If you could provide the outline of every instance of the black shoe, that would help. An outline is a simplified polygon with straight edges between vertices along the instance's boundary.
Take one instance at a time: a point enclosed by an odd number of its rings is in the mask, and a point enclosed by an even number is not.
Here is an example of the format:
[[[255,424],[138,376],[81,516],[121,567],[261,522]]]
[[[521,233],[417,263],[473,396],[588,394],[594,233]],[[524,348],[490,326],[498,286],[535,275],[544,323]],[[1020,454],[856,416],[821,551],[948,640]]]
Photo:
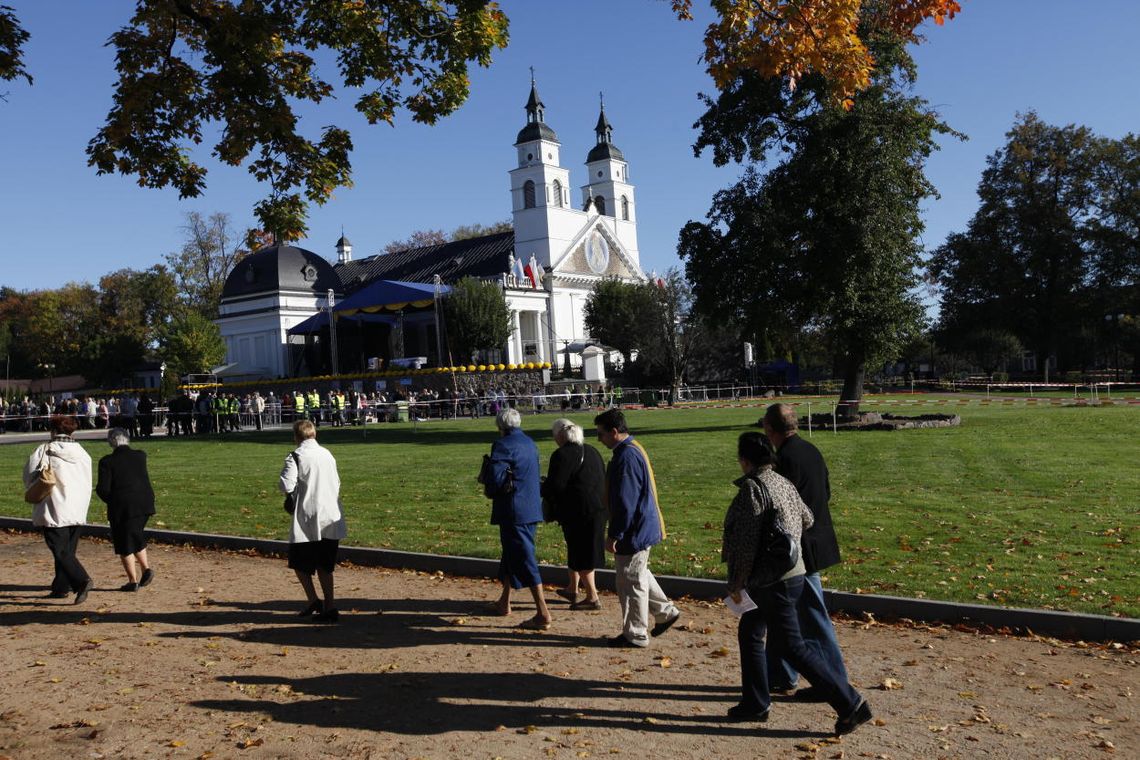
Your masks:
[[[873,716],[870,708],[865,699],[861,699],[858,705],[848,716],[838,719],[835,726],[835,735],[844,735],[852,732],[861,725],[870,721]]]
[[[604,639],[606,646],[613,648],[645,648],[636,644],[635,644],[629,640],[623,634],[619,634],[613,637],[608,637]]]
[[[796,690],[791,699],[798,702],[813,703],[822,703],[828,701],[824,693],[818,688],[814,686],[811,686]]]
[[[323,608],[322,604],[319,602],[313,602],[298,613],[298,617],[307,617],[321,612]]]
[[[94,587],[94,581],[89,578],[85,583],[83,587],[78,591],[74,600],[74,604],[78,605],[84,602],[87,598],[89,593]]]
[[[47,598],[56,599],[66,598],[70,595],[71,591],[51,591],[47,596]]]
[[[139,588],[140,584],[135,582],[128,582],[120,587],[119,590],[123,592],[137,592]]]
[[[144,569],[138,584],[141,587],[146,587],[151,583],[154,577],[154,571],[150,568]]]
[[[732,722],[767,722],[769,715],[769,709],[762,710],[740,703],[728,709],[727,714],[727,719]]]
[[[313,616],[313,622],[324,623],[336,623],[339,618],[339,611],[334,608],[323,611]]]
[[[650,632],[652,636],[656,637],[662,635],[674,625],[682,614],[678,611],[676,615],[662,622],[655,625]]]

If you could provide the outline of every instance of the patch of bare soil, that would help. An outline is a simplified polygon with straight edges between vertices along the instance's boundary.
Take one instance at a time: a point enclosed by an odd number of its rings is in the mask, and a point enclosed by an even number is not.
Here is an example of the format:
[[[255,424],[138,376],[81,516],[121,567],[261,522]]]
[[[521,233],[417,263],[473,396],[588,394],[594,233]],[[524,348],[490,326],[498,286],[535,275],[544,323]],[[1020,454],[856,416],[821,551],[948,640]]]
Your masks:
[[[337,626],[301,622],[302,594],[282,560],[152,545],[156,581],[136,594],[117,592],[123,573],[107,542],[83,540],[79,554],[98,584],[84,605],[44,598],[51,571],[51,556],[37,535],[0,534],[0,668],[5,675],[0,700],[0,758],[203,758],[264,757],[433,758],[707,758],[734,757],[862,758],[1063,758],[1140,756],[1135,692],[1139,683],[1136,650],[930,628],[846,621],[837,626],[852,678],[873,706],[876,720],[841,740],[830,736],[835,717],[825,705],[776,701],[769,724],[730,724],[721,718],[739,696],[735,620],[721,605],[682,600],[683,620],[646,650],[610,650],[599,639],[618,631],[616,598],[604,594],[602,612],[571,612],[550,592],[555,623],[548,633],[513,628],[534,610],[520,599],[511,618],[481,617],[478,604],[497,593],[492,581],[344,566],[336,572],[342,616]]]

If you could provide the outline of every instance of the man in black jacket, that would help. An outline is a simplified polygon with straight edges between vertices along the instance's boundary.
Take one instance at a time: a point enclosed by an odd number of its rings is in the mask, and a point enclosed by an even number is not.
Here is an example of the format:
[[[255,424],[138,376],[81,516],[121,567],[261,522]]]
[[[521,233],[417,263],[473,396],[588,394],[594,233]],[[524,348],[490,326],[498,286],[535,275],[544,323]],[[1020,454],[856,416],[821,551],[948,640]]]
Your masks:
[[[826,609],[819,571],[840,563],[840,552],[829,509],[830,489],[827,466],[819,450],[797,434],[798,423],[795,408],[783,403],[768,406],[762,421],[766,434],[777,451],[777,472],[792,482],[814,517],[814,525],[803,533],[801,544],[806,573],[804,587],[797,609],[801,632],[805,643],[819,654],[843,682],[849,680],[832,622]],[[799,675],[786,661],[772,657],[769,649],[768,670],[771,691],[788,691],[795,688]],[[798,691],[795,698],[808,701],[822,701],[814,687]]]
[[[129,448],[129,434],[121,428],[113,428],[108,433],[108,441],[114,451],[99,461],[96,494],[106,503],[115,553],[119,556],[129,581],[121,587],[121,591],[137,591],[139,587],[148,585],[155,576],[148,562],[144,529],[149,516],[155,513],[155,497],[149,478],[145,452]]]

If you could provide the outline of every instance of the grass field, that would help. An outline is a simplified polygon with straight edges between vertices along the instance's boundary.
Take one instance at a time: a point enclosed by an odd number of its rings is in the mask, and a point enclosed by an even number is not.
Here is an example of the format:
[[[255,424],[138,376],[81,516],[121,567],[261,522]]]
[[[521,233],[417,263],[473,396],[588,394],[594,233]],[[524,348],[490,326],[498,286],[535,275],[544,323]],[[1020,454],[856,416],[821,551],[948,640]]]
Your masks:
[[[852,433],[816,432],[811,439],[828,459],[832,481],[832,510],[844,556],[843,565],[828,570],[827,586],[836,589],[1140,617],[1140,570],[1136,545],[1140,518],[1140,407],[969,406],[951,408],[964,417],[960,428]],[[320,439],[338,458],[352,544],[496,558],[498,533],[488,523],[489,507],[474,479],[482,456],[495,436],[493,420],[484,419],[320,431]],[[629,423],[652,457],[671,537],[653,552],[654,569],[660,573],[723,578],[719,557],[721,519],[734,492],[736,436],[757,420],[759,409],[691,409],[630,411]],[[287,433],[277,432],[200,440],[162,439],[137,444],[147,451],[160,506],[151,526],[284,539],[288,526],[275,478],[291,445]],[[545,526],[539,530],[539,559],[558,564],[565,556],[558,526]],[[544,462],[553,449],[548,416],[524,417],[524,428],[537,439]],[[1,446],[0,469],[15,480],[31,446]],[[27,516],[21,488],[0,495],[0,514]],[[104,443],[86,443],[94,459],[109,451]],[[571,415],[589,431],[593,414]],[[102,506],[92,505],[91,520],[103,519]]]

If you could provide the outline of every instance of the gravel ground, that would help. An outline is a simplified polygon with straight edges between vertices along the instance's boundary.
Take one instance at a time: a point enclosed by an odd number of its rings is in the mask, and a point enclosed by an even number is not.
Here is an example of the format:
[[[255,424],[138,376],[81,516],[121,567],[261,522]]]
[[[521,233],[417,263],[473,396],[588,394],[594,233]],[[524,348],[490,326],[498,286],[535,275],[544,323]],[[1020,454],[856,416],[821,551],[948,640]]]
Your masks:
[[[616,599],[603,593],[603,611],[572,613],[549,592],[555,623],[548,632],[519,631],[513,626],[533,614],[532,603],[520,601],[509,619],[481,616],[479,603],[496,595],[492,581],[343,565],[337,572],[341,623],[321,626],[300,621],[301,591],[281,559],[152,545],[155,583],[135,594],[114,591],[125,579],[108,543],[84,539],[79,554],[97,583],[85,605],[45,598],[51,558],[39,535],[0,533],[0,667],[6,675],[0,702],[0,758],[225,758],[302,757],[397,758],[778,757],[815,758],[1059,758],[1140,756],[1140,727],[1137,720],[1138,651],[1125,645],[1100,646],[939,627],[843,620],[836,623],[850,673],[875,710],[876,721],[839,740],[830,736],[835,717],[826,706],[777,700],[768,724],[730,724],[721,718],[739,694],[734,620],[722,605],[682,599],[683,620],[646,650],[610,650],[598,643],[619,630]]]

